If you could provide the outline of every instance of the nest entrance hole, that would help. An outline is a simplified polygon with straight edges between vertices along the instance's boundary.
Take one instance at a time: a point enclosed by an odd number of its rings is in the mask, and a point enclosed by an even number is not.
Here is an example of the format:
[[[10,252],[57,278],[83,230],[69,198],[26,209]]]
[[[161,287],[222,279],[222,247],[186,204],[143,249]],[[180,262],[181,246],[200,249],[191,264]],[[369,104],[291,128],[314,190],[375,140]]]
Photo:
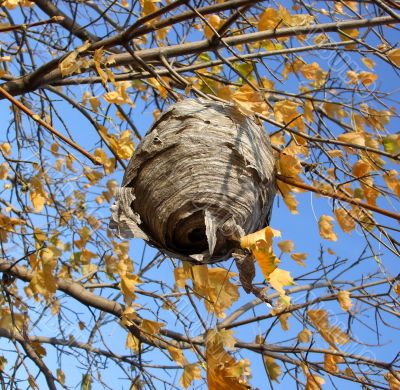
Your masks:
[[[178,223],[174,231],[173,242],[175,247],[184,252],[190,254],[196,251],[199,253],[208,249],[208,243],[206,233],[206,228],[204,218],[204,213],[202,210],[194,213],[189,217],[182,220]]]
[[[202,242],[207,240],[205,231],[205,227],[198,227],[189,232],[188,237],[189,241],[190,241],[196,244],[197,243]]]

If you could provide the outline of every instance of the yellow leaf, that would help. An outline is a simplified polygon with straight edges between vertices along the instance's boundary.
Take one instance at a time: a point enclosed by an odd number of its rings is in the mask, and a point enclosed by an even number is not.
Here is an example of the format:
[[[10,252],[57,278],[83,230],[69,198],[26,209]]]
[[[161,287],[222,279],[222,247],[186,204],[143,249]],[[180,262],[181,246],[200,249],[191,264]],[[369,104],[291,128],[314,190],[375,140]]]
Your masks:
[[[247,115],[251,115],[255,112],[263,115],[267,115],[269,110],[263,95],[259,92],[252,89],[249,85],[246,84],[241,87],[234,93],[231,96],[231,98],[237,107],[240,111]]]
[[[334,213],[337,221],[339,225],[344,232],[349,233],[356,228],[356,223],[350,212],[343,208],[337,208],[339,209],[335,209]]]
[[[400,297],[400,283],[397,283],[397,284],[394,289],[394,290],[399,297]]]
[[[89,98],[89,102],[93,111],[96,113],[98,113],[98,109],[101,105],[101,103],[99,99],[95,96],[93,96]]]
[[[17,330],[21,332],[23,328],[23,316],[18,313],[13,313],[12,315],[10,309],[6,308],[1,308],[0,311],[0,328],[3,328],[9,331]]]
[[[84,64],[83,60],[78,57],[79,53],[84,51],[90,46],[90,42],[88,41],[81,46],[77,48],[72,52],[65,57],[58,65],[62,76],[67,76],[71,75],[75,73],[80,73],[81,68]]]
[[[344,360],[342,356],[325,353],[324,356],[324,367],[328,372],[333,373],[338,373],[339,371],[339,367],[338,369],[337,363],[343,362]]]
[[[282,314],[279,314],[278,318],[280,322],[282,330],[285,331],[289,330],[288,319],[291,315],[290,313],[286,313]]]
[[[349,342],[349,337],[337,326],[330,326],[328,314],[325,310],[321,309],[316,310],[308,310],[307,314],[314,325],[324,340],[334,348],[336,348],[336,343],[343,345]]]
[[[125,304],[130,305],[135,297],[135,293],[134,292],[136,288],[136,285],[141,283],[141,282],[140,278],[136,275],[132,274],[126,274],[121,276],[121,280],[119,284],[119,287],[121,291],[124,296]]]
[[[268,8],[264,10],[264,11],[260,16],[260,18],[258,24],[258,30],[261,31],[267,30],[269,29],[273,29],[278,26],[282,19],[279,15],[278,11],[272,8]]]
[[[322,385],[326,382],[325,381],[322,377],[310,373],[306,378],[307,378],[306,387],[305,385],[305,390],[320,390],[322,389]]]
[[[65,384],[65,375],[63,371],[59,368],[57,368],[56,372],[58,381],[63,385]]]
[[[306,328],[305,327],[302,331],[301,330],[297,336],[297,337],[299,343],[305,342],[303,343],[309,343],[311,339],[312,334],[311,331]]]
[[[168,346],[167,348],[170,355],[173,360],[179,365],[183,367],[187,362],[186,358],[184,357],[183,352],[182,350],[171,346]]]
[[[350,38],[357,38],[359,35],[359,30],[355,29],[346,29],[342,31],[346,34],[344,34],[339,32],[340,39],[343,41],[347,41],[352,39]],[[356,48],[357,43],[352,43],[344,45],[346,46],[344,47],[348,49],[352,49]]]
[[[386,53],[388,58],[389,58],[391,62],[393,62],[396,66],[400,66],[400,48],[396,48],[391,50]]]
[[[141,16],[145,16],[156,11],[159,8],[154,4],[160,1],[158,0],[141,0],[140,3],[142,7],[142,9]],[[155,23],[157,19],[155,18],[156,19],[151,22],[154,23]]]
[[[213,329],[207,332],[207,343],[211,344],[220,345],[228,350],[232,350],[235,348],[236,340],[233,335],[235,331],[231,330],[224,330],[226,329],[218,330]]]
[[[368,69],[372,69],[374,68],[376,64],[372,59],[365,57],[364,58],[363,56],[362,61]]]
[[[378,76],[376,74],[369,72],[363,71],[359,73],[358,78],[365,87],[367,87],[371,85],[377,80]]]
[[[317,62],[314,62],[310,64],[306,64],[301,67],[301,72],[306,79],[309,80],[313,80],[315,81],[317,86],[322,86],[325,81],[325,80],[327,73],[322,70]]]
[[[7,178],[9,169],[7,163],[6,164],[5,162],[0,165],[0,180],[5,180]]]
[[[184,269],[179,267],[174,269],[175,285],[181,288],[185,288],[186,282],[186,281],[188,277]]]
[[[47,201],[48,196],[46,190],[45,192],[44,186],[40,178],[40,176],[35,176],[31,178],[30,183],[30,199],[35,209],[35,211],[40,212],[43,208]]]
[[[342,309],[345,311],[349,311],[350,310],[352,306],[352,302],[350,297],[350,293],[349,291],[341,290],[338,294],[338,300]]]
[[[280,232],[269,227],[267,227],[261,230],[243,237],[241,237],[241,247],[244,248],[251,249],[262,271],[265,278],[267,279],[277,266],[278,260],[272,251],[272,237],[280,237]]]
[[[93,57],[93,59],[97,73],[98,73],[101,79],[103,84],[106,84],[108,79],[107,73],[101,68],[101,65],[103,53],[104,51],[102,47],[100,48],[95,50]]]
[[[144,319],[141,324],[140,327],[141,331],[149,335],[159,334],[161,328],[165,326],[165,324],[150,320]]]
[[[220,26],[222,22],[223,23],[218,15],[212,15],[207,19],[209,24],[210,24],[217,32]],[[206,25],[204,29],[204,34],[207,39],[209,39],[213,37],[214,33],[212,29],[207,25]]]
[[[281,233],[278,231],[268,226],[268,227],[265,228],[253,233],[249,234],[245,236],[241,237],[240,242],[241,247],[244,249],[250,249],[254,247],[259,241],[265,241],[267,244],[268,248],[272,248],[272,238],[275,237],[280,237]]]
[[[322,215],[319,220],[319,229],[321,237],[325,239],[333,241],[337,241],[337,236],[333,231],[333,224],[334,218],[331,216],[326,215]]]
[[[275,359],[269,356],[263,356],[264,361],[267,368],[267,371],[270,379],[279,383],[279,382],[278,378],[282,375],[282,371],[280,366],[276,363]]]
[[[198,364],[196,363],[194,364],[188,364],[184,366],[184,372],[180,380],[180,384],[186,389],[190,386],[193,380],[197,380],[201,379],[201,370]]]
[[[305,127],[304,122],[301,115],[298,110],[299,104],[295,102],[288,100],[283,100],[275,103],[274,108],[274,112],[275,120],[280,123],[288,125],[289,128],[297,127],[299,131],[303,131]]]
[[[285,295],[285,291],[282,287],[287,286],[293,285],[295,284],[292,277],[291,276],[289,271],[284,270],[276,268],[269,276],[269,282],[273,288],[277,291],[282,295]]]
[[[389,384],[390,390],[399,390],[400,388],[400,380],[397,378],[400,378],[400,371],[396,371],[397,377],[390,372],[387,372],[384,376],[387,381]]]
[[[383,177],[388,187],[399,197],[400,197],[400,181],[397,179],[398,173],[395,169],[393,169],[389,171],[384,173]]]
[[[278,247],[280,248],[282,252],[287,253],[289,253],[293,251],[294,249],[294,244],[292,240],[283,240],[278,243]]]
[[[11,147],[10,143],[4,143],[0,144],[0,146],[1,152],[7,156],[11,156],[12,147]]]
[[[304,267],[305,267],[304,259],[305,261],[307,257],[307,254],[305,253],[293,253],[292,255],[291,253],[291,258],[297,262],[300,265]]]
[[[365,141],[364,134],[359,132],[348,132],[350,133],[345,133],[338,136],[338,140],[344,142],[352,144],[360,145],[361,146],[365,146]]]
[[[131,332],[129,332],[127,337],[126,344],[126,348],[132,349],[135,352],[139,352],[139,349],[140,343],[139,339],[134,336]]]
[[[231,333],[221,335],[218,331],[212,330],[208,332],[206,339],[206,352],[207,374],[208,389],[213,390],[244,390],[248,388],[246,378],[250,373],[248,369],[249,362],[245,359],[237,361],[224,349],[224,341],[230,348],[233,344],[232,335]]]
[[[358,82],[358,73],[357,73],[354,71],[351,70],[346,73],[346,74],[349,80],[348,83],[350,85],[359,83]]]
[[[46,349],[43,347],[39,341],[32,341],[31,344],[36,353],[39,357],[42,357],[47,355]]]

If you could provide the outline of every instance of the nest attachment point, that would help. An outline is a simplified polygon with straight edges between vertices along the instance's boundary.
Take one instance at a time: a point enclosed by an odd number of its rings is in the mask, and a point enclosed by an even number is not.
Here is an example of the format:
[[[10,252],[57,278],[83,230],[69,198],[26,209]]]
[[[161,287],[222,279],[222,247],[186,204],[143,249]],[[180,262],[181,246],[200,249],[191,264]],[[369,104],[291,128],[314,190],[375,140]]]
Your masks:
[[[116,191],[110,227],[117,230],[118,235],[123,238],[142,238],[168,255],[188,261],[204,263],[227,259],[239,245],[239,238],[268,224],[275,193],[275,162],[269,140],[263,127],[257,124],[253,118],[240,112],[235,106],[209,100],[188,99],[173,105],[158,118],[137,148],[126,170],[121,188]]]

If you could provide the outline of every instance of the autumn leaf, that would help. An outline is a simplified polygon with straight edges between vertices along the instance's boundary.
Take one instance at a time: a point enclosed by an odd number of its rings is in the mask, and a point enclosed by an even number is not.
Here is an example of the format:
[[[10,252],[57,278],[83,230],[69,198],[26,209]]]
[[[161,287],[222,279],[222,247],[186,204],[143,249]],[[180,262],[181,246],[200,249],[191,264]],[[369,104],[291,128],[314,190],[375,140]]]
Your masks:
[[[350,310],[352,306],[352,302],[350,297],[350,293],[349,291],[341,290],[338,294],[338,300],[342,309],[345,311],[350,311]]]
[[[319,223],[319,229],[321,237],[328,240],[333,241],[337,241],[337,237],[336,233],[333,232],[333,224],[334,218],[331,216],[326,215],[322,215],[319,220],[318,225]]]
[[[60,62],[58,66],[63,77],[71,75],[75,73],[80,73],[81,69],[84,65],[84,61],[80,58],[78,58],[79,53],[83,52],[89,47],[91,43],[87,40],[83,45],[77,48],[69,54]]]
[[[312,335],[312,333],[306,328],[303,329],[303,330],[298,333],[297,338],[299,343],[309,343],[311,339]]]
[[[291,256],[292,259],[296,261],[299,265],[304,267],[306,266],[304,262],[305,259],[306,261],[307,255],[306,253],[292,253]]]
[[[278,378],[282,375],[282,371],[280,366],[276,363],[275,359],[269,356],[264,355],[263,357],[267,370],[269,378],[273,381],[279,382]]]
[[[387,372],[384,376],[386,380],[389,384],[390,390],[399,390],[400,388],[400,379],[399,381],[400,375],[400,371],[395,371],[396,375],[396,376],[391,372]]]
[[[278,25],[282,20],[277,10],[276,10],[272,8],[266,8],[260,16],[260,18],[258,24],[258,30],[261,31],[272,29],[276,28]]]
[[[168,346],[167,348],[170,355],[172,359],[173,360],[179,365],[183,367],[186,363],[187,365],[187,361],[183,354],[183,351],[180,349],[176,348],[172,346]]]
[[[140,347],[140,343],[139,339],[134,336],[131,332],[128,332],[126,343],[125,345],[127,349],[130,349],[135,352],[139,352]]]
[[[367,57],[364,57],[361,59],[365,66],[369,69],[373,69],[375,67],[376,63],[371,59]]]
[[[297,127],[299,131],[304,131],[305,126],[303,121],[302,116],[299,111],[299,104],[290,100],[283,100],[275,103],[274,108],[274,112],[275,120],[280,123],[287,125],[291,128]]]
[[[358,74],[358,78],[361,83],[366,87],[367,87],[371,86],[377,79],[378,77],[376,74],[369,72],[363,71]]]
[[[396,48],[387,52],[386,54],[390,61],[397,66],[400,67],[400,48]]]
[[[272,287],[282,295],[285,295],[285,291],[282,287],[294,285],[295,284],[292,277],[291,276],[289,271],[284,270],[277,268],[269,275],[269,279],[268,280]]]
[[[281,241],[277,244],[279,248],[280,248],[283,253],[289,253],[293,251],[294,249],[294,245],[293,241],[289,240],[285,240]]]
[[[223,22],[219,16],[214,14],[215,15],[211,15],[207,20],[210,25],[217,31]],[[207,39],[211,39],[214,35],[214,33],[212,29],[211,29],[209,25],[205,25],[204,30],[204,34]]]
[[[334,213],[337,221],[339,225],[344,232],[349,233],[353,230],[355,229],[356,225],[355,219],[351,212],[348,211],[342,207],[340,208],[335,209]]]
[[[207,383],[210,390],[244,390],[248,388],[246,378],[249,374],[248,363],[245,359],[237,361],[225,350],[225,347],[232,349],[235,342],[234,338],[232,336],[232,331],[225,331],[221,333],[221,331],[212,330],[207,333],[206,342]]]
[[[149,335],[154,335],[159,333],[161,329],[161,328],[165,326],[165,323],[162,323],[146,319],[143,319],[140,326],[141,331]]]
[[[400,198],[400,182],[397,178],[399,172],[394,169],[384,173],[383,177],[388,187]]]
[[[184,367],[184,372],[180,380],[180,384],[186,389],[190,387],[191,383],[195,380],[197,380],[201,379],[201,370],[198,364],[194,363],[195,364],[186,364]]]
[[[39,175],[31,178],[30,183],[30,199],[34,207],[36,212],[40,212],[41,211],[48,200],[48,195],[46,191],[40,176]]]
[[[343,357],[339,355],[330,354],[325,352],[324,357],[324,367],[328,372],[333,373],[338,373],[339,371],[339,367],[338,369],[337,363],[340,363],[344,361]]]
[[[243,237],[241,237],[241,247],[244,249],[251,249],[252,252],[257,261],[257,262],[261,269],[265,278],[268,279],[270,275],[276,268],[279,262],[272,250],[272,237],[280,237],[280,232],[269,227],[267,227],[261,230]]]
[[[331,326],[329,320],[328,314],[325,310],[321,309],[315,310],[308,310],[307,314],[311,321],[317,329],[320,334],[327,343],[335,349],[337,344],[343,345],[348,343],[349,339],[348,335],[343,332],[338,326]]]
[[[9,157],[11,156],[12,148],[10,143],[6,142],[0,144],[0,149],[3,154]]]

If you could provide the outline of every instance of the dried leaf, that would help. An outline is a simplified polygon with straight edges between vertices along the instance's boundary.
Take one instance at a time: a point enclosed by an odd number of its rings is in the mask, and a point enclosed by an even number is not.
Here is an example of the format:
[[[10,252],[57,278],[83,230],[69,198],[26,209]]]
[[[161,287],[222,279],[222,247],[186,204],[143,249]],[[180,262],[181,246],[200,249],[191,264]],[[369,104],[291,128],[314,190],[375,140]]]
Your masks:
[[[294,249],[294,242],[290,240],[285,240],[281,241],[277,244],[281,251],[285,253],[289,253],[293,251]]]
[[[332,241],[337,241],[337,236],[333,231],[333,224],[334,218],[331,216],[326,215],[322,215],[319,220],[319,229],[321,237]]]
[[[308,343],[309,343],[311,339],[312,334],[311,331],[306,328],[305,327],[302,331],[301,330],[297,336],[298,342],[303,343],[301,342]]]
[[[277,291],[282,295],[285,295],[285,290],[282,288],[285,286],[290,286],[295,284],[292,277],[291,278],[290,272],[285,270],[280,269],[276,268],[269,276],[269,282],[273,288]]]
[[[194,363],[195,364],[186,364],[184,367],[184,372],[180,380],[180,384],[186,389],[190,387],[191,383],[195,380],[197,380],[201,379],[201,370],[198,364]]]
[[[275,359],[269,356],[263,356],[264,361],[266,366],[269,377],[272,381],[276,381],[278,384],[279,382],[278,378],[282,375],[282,371],[280,366],[276,363]]]
[[[342,309],[345,311],[349,311],[350,310],[352,306],[352,302],[350,297],[350,293],[349,291],[341,290],[338,294],[338,300]]]

